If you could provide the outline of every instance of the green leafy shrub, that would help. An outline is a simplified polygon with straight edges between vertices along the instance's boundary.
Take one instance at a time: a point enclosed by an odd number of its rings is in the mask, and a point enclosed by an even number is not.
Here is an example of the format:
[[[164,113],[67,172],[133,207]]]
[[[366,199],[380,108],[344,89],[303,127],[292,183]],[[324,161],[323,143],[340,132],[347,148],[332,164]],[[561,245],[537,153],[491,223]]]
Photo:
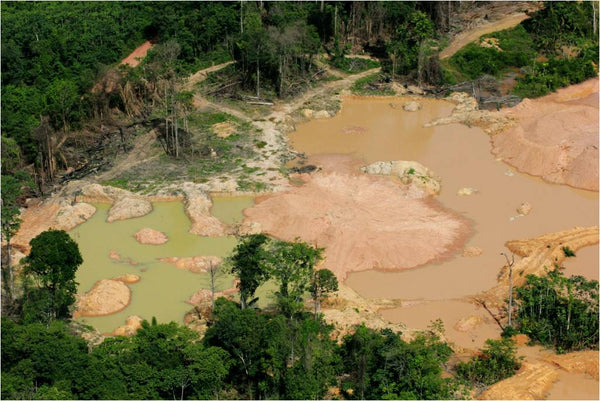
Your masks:
[[[384,86],[382,82],[379,74],[373,74],[356,80],[351,89],[353,93],[360,95],[394,95],[394,91]]]
[[[498,39],[499,50],[494,47],[483,47],[477,44],[472,43],[466,46],[450,58],[450,64],[457,69],[461,73],[470,78],[475,79],[484,74],[492,75],[496,76],[508,69],[512,67],[521,67],[530,63],[535,57],[537,53],[533,49],[533,42],[527,31],[521,25],[517,27],[496,32],[482,36],[482,39],[489,38],[493,38]]]
[[[335,57],[330,60],[330,65],[347,73],[358,73],[370,69],[375,68],[380,66],[379,62],[374,60],[355,57]]]
[[[598,349],[599,335],[599,327],[598,314],[599,308],[598,281],[588,280],[581,276],[567,277],[556,267],[545,278],[528,274],[526,284],[516,289],[517,297],[516,325],[521,333],[527,334],[532,341],[555,347],[559,352],[586,349]]]
[[[490,385],[511,376],[515,374],[520,367],[520,363],[516,355],[516,350],[514,340],[508,338],[504,338],[499,340],[488,339],[481,355],[472,358],[467,362],[460,362],[456,367],[456,373],[459,378],[476,385]]]
[[[597,69],[588,57],[569,58],[563,59],[553,58],[547,62],[536,64],[533,68],[533,72],[517,79],[517,83],[514,88],[514,93],[521,97],[526,97],[533,98],[545,95],[562,87],[582,82],[587,79],[597,75]]]
[[[575,252],[570,248],[567,246],[565,246],[561,248],[563,252],[566,257],[572,257],[576,256]]]

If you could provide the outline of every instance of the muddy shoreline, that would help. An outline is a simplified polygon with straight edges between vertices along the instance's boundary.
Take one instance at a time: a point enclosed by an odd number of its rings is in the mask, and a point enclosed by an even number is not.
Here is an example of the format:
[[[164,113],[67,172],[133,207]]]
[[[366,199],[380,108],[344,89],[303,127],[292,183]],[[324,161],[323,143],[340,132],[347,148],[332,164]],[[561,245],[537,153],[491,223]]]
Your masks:
[[[24,226],[30,225],[26,232],[15,236],[14,247],[26,252],[29,240],[34,236],[37,229],[43,230],[52,227],[63,227],[70,229],[86,221],[94,214],[88,210],[86,214],[78,213],[70,213],[77,217],[67,225],[58,225],[51,215],[65,215],[60,210],[77,207],[87,208],[85,202],[97,201],[110,202],[114,205],[120,202],[123,206],[120,213],[113,213],[115,221],[143,216],[152,210],[152,201],[183,201],[186,206],[185,210],[192,223],[192,234],[218,236],[233,233],[232,228],[216,219],[211,213],[212,203],[211,196],[231,196],[232,192],[227,190],[227,185],[221,184],[216,186],[190,183],[170,185],[155,195],[144,197],[113,188],[94,186],[93,192],[83,190],[90,182],[79,182],[70,184],[61,190],[58,196],[37,205],[33,205],[23,214]],[[402,113],[403,117],[416,119],[416,123],[421,126],[425,125],[434,130],[439,126],[448,126],[454,132],[467,129],[464,125],[482,127],[486,133],[490,134],[494,144],[494,138],[514,128],[518,123],[518,116],[505,112],[491,112],[478,110],[470,96],[455,95],[449,99],[454,105],[446,102],[441,109],[441,117],[434,121],[426,120],[422,111],[411,114],[395,107],[389,107],[389,113]],[[337,298],[324,306],[327,320],[339,326],[340,335],[350,330],[353,322],[367,321],[375,327],[399,327],[394,323],[382,317],[393,315],[393,309],[403,304],[410,305],[411,298],[386,295],[386,291],[378,291],[379,296],[383,295],[388,300],[377,300],[356,292],[344,283]],[[478,219],[469,217],[462,210],[469,210],[481,194],[476,193],[460,198],[463,203],[459,204],[455,200],[450,204],[446,201],[456,194],[457,189],[473,185],[469,182],[460,182],[443,175],[442,180],[442,190],[439,199],[428,198],[417,201],[431,209],[431,213],[449,210],[456,210],[456,220],[465,222],[470,220],[475,230],[468,229],[469,224],[458,230],[451,245],[442,252],[419,263],[413,263],[407,269],[426,264],[426,266],[410,271],[408,274],[432,268],[431,264],[452,257],[458,262],[462,259],[455,254],[466,246],[479,247],[481,244],[474,235],[478,230]],[[325,178],[326,173],[316,173],[304,178],[305,183],[299,187],[292,187],[279,172],[271,172],[269,178],[273,178],[272,194],[260,194],[257,198],[257,205],[245,213],[247,218],[245,223],[258,223],[263,230],[280,238],[293,240],[297,235],[287,234],[278,234],[256,217],[256,211],[263,208],[266,214],[274,215],[273,210],[280,210],[282,214],[289,213],[289,205],[285,202],[276,207],[270,201],[278,197],[290,196],[294,197],[311,185],[312,181]],[[277,118],[261,122],[263,130],[273,146],[277,150],[267,162],[260,165],[264,167],[275,163],[276,156],[290,151],[291,145],[288,144],[288,137],[281,136],[281,132],[296,131],[289,137],[296,147],[298,134],[295,121],[289,117],[295,111],[291,104],[272,113]],[[408,101],[424,102],[426,110],[429,102],[437,102],[426,98],[412,96],[398,97],[369,97],[365,99],[352,96],[343,96],[344,101],[353,100],[358,102],[387,101],[397,104]],[[345,121],[339,129],[330,131],[335,135],[351,135],[353,139],[370,134],[369,129],[364,128],[360,122]],[[359,158],[358,164],[365,164],[380,160],[415,160],[420,161],[419,152],[426,152],[424,148],[411,149],[407,147],[407,157],[374,157],[375,153]],[[510,230],[503,233],[504,241],[519,238],[534,237],[545,233],[526,228],[523,235],[512,234]],[[369,147],[359,141],[346,141],[343,153],[352,152],[352,146],[357,143],[357,149]],[[489,322],[483,322],[465,331],[463,337],[475,335],[481,327],[488,327]],[[388,184],[382,184],[384,188],[392,186],[390,178],[367,178],[364,182],[388,182]],[[502,261],[484,267],[487,271],[496,273],[501,269]],[[368,267],[368,263],[364,269],[388,272],[392,269],[383,269],[375,263]],[[322,246],[329,245],[308,235],[300,238],[315,241],[315,245]],[[499,287],[488,286],[495,296],[504,290],[501,282]],[[406,247],[393,248],[382,246],[382,255],[391,249],[396,249],[395,253],[402,252]],[[291,221],[279,221],[272,224],[295,228]],[[495,250],[488,244],[482,247],[484,255]],[[361,211],[372,211],[368,205],[374,203],[372,198],[365,206],[360,206]],[[446,174],[446,169],[442,165],[433,168],[436,172]],[[533,203],[533,215],[540,212],[540,205]],[[432,246],[429,240],[422,245],[415,246],[420,249]],[[339,271],[337,276],[344,280],[348,271]],[[348,109],[347,104],[338,112],[342,114],[347,113]],[[408,144],[420,144],[418,137],[414,141],[410,139]],[[307,200],[319,193],[318,191],[311,194],[307,192]],[[526,221],[529,217],[517,217],[517,221]],[[327,213],[331,208],[331,204],[323,206]],[[474,256],[471,263],[475,264],[480,256]],[[347,126],[358,127],[352,130],[343,130]],[[297,215],[301,217],[307,215],[300,210]],[[462,340],[462,345],[468,348],[469,343]],[[335,231],[328,233],[329,237],[335,237]],[[411,129],[407,126],[402,126],[402,131]],[[502,163],[508,163],[507,158],[503,157]],[[477,187],[478,190],[486,191],[485,187]],[[314,121],[308,121],[308,126],[314,125]],[[361,313],[354,312],[357,307],[361,309]],[[39,227],[32,229],[35,224],[36,219]],[[391,262],[394,267],[398,266],[398,262]],[[296,102],[296,106],[302,107],[302,103]],[[315,155],[303,149],[311,157]],[[597,227],[594,235],[597,243]],[[518,204],[509,206],[514,210]],[[428,160],[422,163],[429,167]],[[588,240],[585,245],[595,243]],[[335,226],[335,221],[327,223]],[[351,197],[346,203],[353,202]],[[327,184],[322,187],[327,188],[331,184]],[[456,123],[465,124],[458,127]],[[469,314],[461,318],[469,318]],[[326,213],[315,219],[322,218]],[[408,242],[410,236],[403,242]],[[407,306],[399,308],[405,310]],[[354,153],[353,158],[358,159]],[[343,249],[339,254],[344,254]],[[327,153],[327,147],[323,153]],[[372,243],[371,239],[367,244]],[[366,254],[370,253],[365,249]]]

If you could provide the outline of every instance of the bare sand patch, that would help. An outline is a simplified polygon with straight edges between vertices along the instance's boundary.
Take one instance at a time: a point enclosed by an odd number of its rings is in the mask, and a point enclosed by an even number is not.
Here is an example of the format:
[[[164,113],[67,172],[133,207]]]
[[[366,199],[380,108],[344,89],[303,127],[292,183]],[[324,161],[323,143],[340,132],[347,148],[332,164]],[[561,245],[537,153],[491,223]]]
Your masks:
[[[140,63],[142,59],[146,57],[147,53],[153,46],[150,41],[146,41],[141,45],[137,47],[134,51],[121,61],[121,64],[127,65],[131,67],[136,67]]]
[[[101,316],[113,314],[119,312],[127,307],[131,301],[131,290],[125,283],[119,279],[104,279],[99,281],[93,286],[91,290],[79,297],[76,310],[73,316],[76,318],[86,316]]]
[[[493,400],[498,399],[528,400],[543,399],[559,376],[556,370],[545,364],[536,364],[524,362],[521,368],[517,374],[511,377],[494,384],[478,397],[478,399],[489,399]]]
[[[564,184],[583,189],[598,191],[598,136],[599,132],[598,103],[598,77],[574,86],[562,89],[553,94],[534,100],[526,99],[519,105],[507,111],[506,115],[516,120],[517,124],[507,130],[492,137],[493,153],[522,172],[541,177],[548,182]]]
[[[89,219],[96,211],[95,207],[86,203],[73,203],[65,199],[51,199],[45,202],[28,206],[21,214],[22,222],[18,232],[12,239],[11,246],[24,254],[29,253],[30,248],[29,241],[41,233],[50,229],[55,229],[68,231]]]
[[[192,257],[178,257],[158,258],[159,261],[172,264],[179,269],[188,270],[193,273],[204,273],[208,272],[211,268],[219,266],[222,262],[222,258],[215,256],[194,256]]]
[[[139,230],[134,236],[137,241],[141,244],[160,245],[165,243],[168,241],[168,237],[163,233],[154,229],[146,227]]]
[[[362,174],[334,171],[323,171],[312,175],[304,175],[305,184],[282,193],[257,198],[255,207],[245,210],[246,223],[258,222],[264,232],[283,240],[292,241],[298,238],[316,246],[326,248],[323,266],[331,270],[341,279],[345,279],[348,272],[372,269],[407,269],[447,257],[463,246],[469,231],[469,224],[466,219],[444,209],[434,200],[407,197],[409,188],[388,178],[370,176]]]
[[[513,285],[518,286],[525,284],[527,274],[532,274],[540,276],[545,275],[547,270],[552,270],[554,265],[559,265],[566,258],[563,248],[567,247],[574,251],[578,250],[583,247],[598,244],[599,240],[599,230],[597,225],[590,227],[576,227],[572,229],[543,235],[535,238],[508,241],[505,246],[513,253],[522,258],[513,265]],[[482,298],[491,306],[503,307],[509,285],[509,272],[508,267],[504,266],[499,275],[498,284],[494,287],[482,293]]]

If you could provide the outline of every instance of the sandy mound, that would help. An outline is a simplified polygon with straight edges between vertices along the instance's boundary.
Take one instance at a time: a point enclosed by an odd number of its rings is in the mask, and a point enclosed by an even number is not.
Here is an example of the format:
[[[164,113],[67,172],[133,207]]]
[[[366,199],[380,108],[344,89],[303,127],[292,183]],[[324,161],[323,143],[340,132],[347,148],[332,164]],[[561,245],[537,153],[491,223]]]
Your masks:
[[[104,186],[97,184],[89,184],[79,181],[75,181],[68,184],[63,192],[74,194],[76,199],[82,200],[88,202],[100,202],[113,203],[108,213],[107,221],[110,222],[144,216],[152,211],[152,204],[149,200],[145,198],[122,189],[109,186]]]
[[[564,184],[583,189],[598,191],[598,135],[599,131],[598,104],[598,78],[560,90],[553,94],[534,100],[525,99],[522,103],[506,112],[511,117],[519,121],[515,126],[497,135],[492,137],[493,153],[521,171],[538,176],[549,182]]]
[[[544,399],[545,394],[551,389],[553,383],[558,380],[559,376],[555,369],[547,365],[523,362],[521,368],[517,374],[507,379],[501,381],[493,385],[478,397],[478,399],[489,399],[494,400],[498,399],[511,400],[527,400]]]
[[[319,172],[312,175],[303,175],[306,184],[287,191],[258,198],[256,206],[245,210],[246,222],[259,222],[264,232],[284,240],[292,241],[298,238],[313,245],[326,248],[324,267],[334,271],[339,279],[344,279],[348,272],[377,268],[384,269],[405,269],[414,267],[448,256],[456,249],[463,246],[469,226],[465,219],[443,209],[434,201],[423,199],[412,199],[405,196],[401,185],[387,178],[356,174]]]
[[[73,317],[86,316],[101,316],[113,314],[119,312],[127,307],[131,300],[131,291],[127,285],[122,281],[114,279],[104,279],[97,282],[90,291],[80,296],[77,305],[77,309]]]
[[[573,252],[585,246],[599,244],[599,228],[595,227],[578,227],[568,230],[547,234],[531,239],[507,241],[506,247],[516,255],[522,258],[516,261],[513,267],[513,282],[515,286],[523,285],[528,274],[546,275],[545,269],[552,269],[554,263],[560,264],[565,258],[563,247],[569,247]],[[485,292],[483,298],[490,305],[502,306],[508,293],[508,269],[506,265],[501,272],[498,285]]]
[[[192,223],[189,233],[205,236],[220,236],[225,235],[227,226],[209,213],[212,206],[212,200],[199,186],[193,183],[187,182],[181,185],[185,195],[184,203],[185,211]]]
[[[398,307],[402,302],[397,299],[393,300],[387,299],[365,299],[349,287],[341,283],[338,291],[322,301],[321,306],[324,319],[328,324],[332,324],[334,327],[332,334],[332,338],[341,340],[344,336],[355,331],[356,327],[363,323],[368,327],[376,330],[387,328],[397,331],[402,331],[405,336],[407,333],[403,324],[392,323],[382,317],[378,310]]]
[[[185,302],[192,305],[197,306],[205,306],[210,305],[212,295],[210,289],[202,289],[197,291]],[[236,287],[232,287],[223,291],[218,291],[214,294],[215,299],[222,297],[231,298],[232,295],[238,292],[238,290]]]
[[[144,216],[152,211],[152,204],[148,200],[135,196],[125,196],[117,199],[109,210],[107,220],[109,222]]]
[[[383,161],[375,162],[362,168],[361,171],[371,174],[380,175],[391,175],[399,178],[409,191],[405,194],[410,197],[421,198],[430,195],[435,195],[439,194],[441,186],[440,179],[431,171],[420,163],[415,161],[407,161],[400,160],[396,161]]]
[[[151,228],[141,228],[134,236],[137,241],[142,244],[159,245],[166,243],[168,241],[168,237],[163,233],[159,231],[155,230]]]
[[[127,337],[135,335],[140,328],[142,327],[141,324],[143,320],[142,318],[136,315],[127,317],[125,325],[121,326],[117,328],[112,332],[108,335],[115,336],[127,336]]]
[[[139,282],[141,278],[139,276],[132,274],[124,274],[119,276],[112,279],[116,281],[120,281],[126,284],[133,284]]]
[[[158,260],[162,262],[170,263],[174,264],[177,268],[190,271],[194,273],[204,273],[209,271],[211,265],[214,267],[220,265],[222,262],[222,258],[215,256],[196,256],[192,257],[179,257],[159,258]]]
[[[598,380],[599,378],[599,356],[598,351],[581,351],[579,352],[574,352],[566,354],[558,355],[553,354],[547,358],[544,358],[543,361],[550,363],[568,372],[588,374]]]

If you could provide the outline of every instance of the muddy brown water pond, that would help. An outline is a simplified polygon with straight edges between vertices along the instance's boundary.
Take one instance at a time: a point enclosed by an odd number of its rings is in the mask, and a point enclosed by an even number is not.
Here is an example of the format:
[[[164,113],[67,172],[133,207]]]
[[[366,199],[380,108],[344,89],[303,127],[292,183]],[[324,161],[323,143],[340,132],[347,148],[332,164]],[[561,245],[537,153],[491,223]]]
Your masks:
[[[466,245],[482,248],[483,254],[476,257],[463,257],[459,251],[454,257],[439,263],[431,263],[414,269],[396,272],[368,271],[351,273],[345,283],[366,298],[393,298],[407,300],[450,300],[476,294],[495,285],[498,273],[505,261],[500,252],[508,252],[504,245],[507,240],[531,238],[547,233],[568,229],[578,226],[598,225],[598,193],[547,183],[537,178],[520,173],[492,156],[489,137],[480,129],[457,124],[424,128],[425,123],[450,114],[454,104],[438,100],[419,100],[423,106],[419,112],[406,112],[401,107],[409,98],[345,98],[339,114],[330,119],[316,120],[300,125],[290,138],[295,149],[310,156],[328,154],[347,154],[366,164],[378,161],[401,160],[415,160],[434,171],[441,178],[442,190],[437,198],[444,207],[452,209],[473,222],[473,233]],[[452,302],[436,302],[435,307],[425,306],[385,311],[384,316],[394,322],[412,322],[419,327],[426,323],[422,320],[454,315]],[[585,265],[588,276],[598,268],[597,247],[579,250],[581,262],[575,259],[565,262],[567,266]],[[520,217],[515,209],[523,202],[529,202],[532,206],[531,214]],[[466,187],[477,188],[477,193],[467,196],[459,196],[456,191]]]
[[[84,317],[79,320],[94,327],[102,332],[109,332],[124,324],[127,317],[131,315],[137,315],[149,320],[154,316],[160,322],[174,321],[182,323],[184,314],[192,307],[184,302],[196,291],[203,288],[210,288],[208,274],[195,274],[188,271],[178,269],[172,264],[161,262],[156,258],[173,256],[184,257],[188,256],[213,255],[223,257],[228,256],[236,243],[234,237],[202,237],[187,233],[191,223],[185,214],[182,202],[155,202],[151,213],[143,217],[110,223],[105,222],[110,204],[96,204],[97,212],[89,221],[69,232],[79,245],[84,261],[76,276],[80,293],[88,292],[97,280],[115,277],[127,273],[138,275],[141,279],[138,283],[129,285],[132,292],[131,304],[122,311],[113,315],[98,317]],[[242,210],[254,204],[252,198],[246,197],[224,198],[214,198],[214,205],[211,212],[226,223],[231,223],[242,218]],[[142,227],[149,227],[164,232],[170,240],[162,245],[144,245],[137,242],[133,236]],[[233,278],[229,275],[222,274],[217,281],[217,289],[221,290],[231,287]],[[109,253],[112,249],[122,256],[122,261],[110,260]],[[133,266],[129,260],[138,264]]]

